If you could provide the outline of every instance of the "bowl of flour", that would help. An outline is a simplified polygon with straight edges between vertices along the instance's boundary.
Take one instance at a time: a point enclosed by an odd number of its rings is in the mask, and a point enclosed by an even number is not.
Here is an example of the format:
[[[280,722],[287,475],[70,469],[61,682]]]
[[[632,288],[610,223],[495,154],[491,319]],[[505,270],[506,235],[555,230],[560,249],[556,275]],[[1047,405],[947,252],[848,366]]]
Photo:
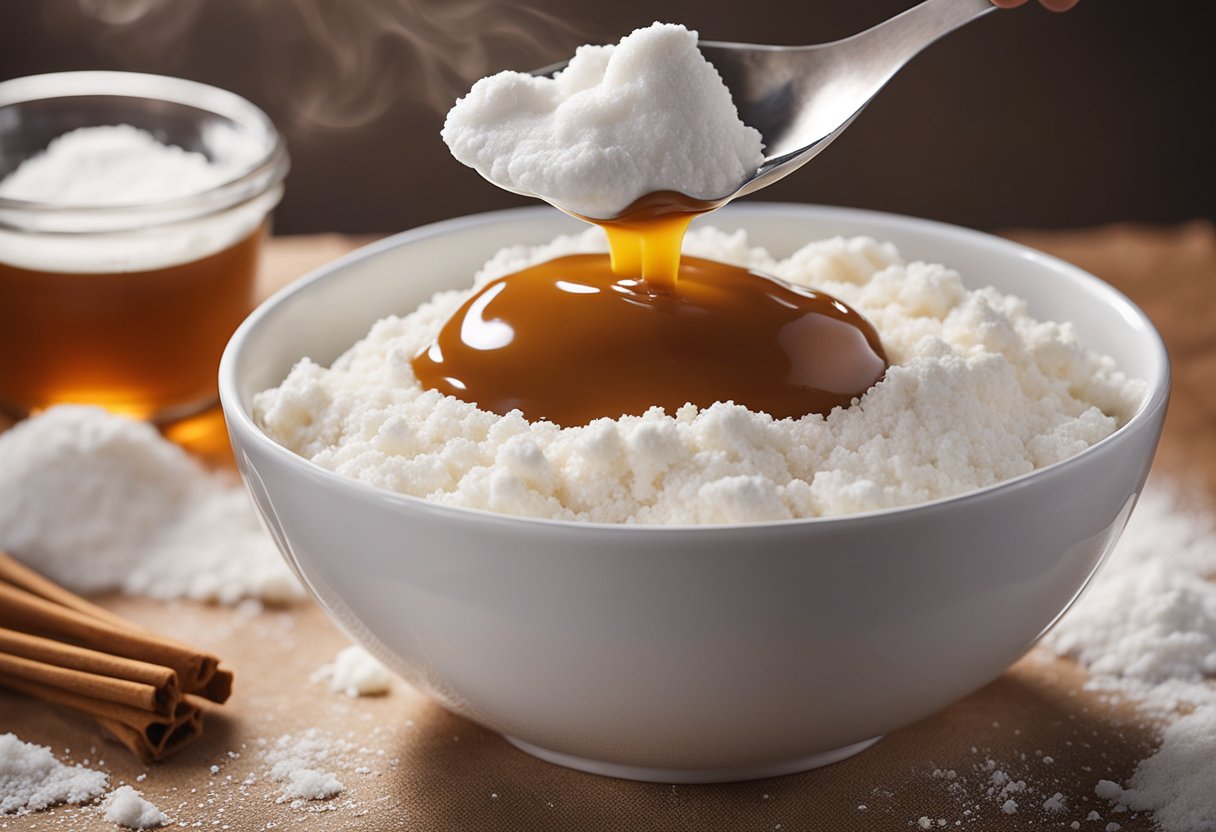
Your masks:
[[[1111,287],[1070,265],[990,235],[921,220],[838,208],[755,203],[724,208],[690,233],[685,252],[746,266],[832,294],[867,316],[881,335],[892,365],[883,379],[849,408],[780,421],[729,403],[608,419],[568,428],[488,412],[418,385],[408,362],[476,285],[543,259],[605,247],[599,233],[549,209],[522,209],[462,218],[402,233],[337,261],[279,293],[252,315],[231,340],[220,369],[221,396],[241,471],[285,558],[347,632],[443,705],[546,760],[601,774],[662,782],[707,782],[775,776],[837,761],[991,681],[1028,649],[1078,597],[1121,532],[1147,474],[1164,416],[1170,373],[1162,341],[1143,313]]]

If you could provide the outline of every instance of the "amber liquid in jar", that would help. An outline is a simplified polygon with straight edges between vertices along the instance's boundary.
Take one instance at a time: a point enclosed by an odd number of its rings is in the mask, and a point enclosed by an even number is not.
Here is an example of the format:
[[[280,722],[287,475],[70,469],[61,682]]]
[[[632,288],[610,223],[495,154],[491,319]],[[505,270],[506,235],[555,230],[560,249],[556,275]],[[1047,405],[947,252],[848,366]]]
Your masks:
[[[113,273],[68,273],[41,271],[7,264],[0,251],[0,407],[16,417],[60,403],[90,403],[137,417],[168,421],[202,410],[216,401],[218,362],[228,338],[253,307],[259,248],[266,229],[265,225],[225,249],[193,261],[150,270]]]
[[[657,405],[670,414],[688,402],[702,408],[729,401],[778,418],[799,417],[847,406],[881,379],[888,365],[878,334],[865,318],[834,298],[731,265],[697,258],[680,258],[682,238],[693,217],[717,207],[671,192],[656,192],[636,201],[617,221],[592,220],[606,230],[612,254],[565,256],[489,282],[464,303],[411,365],[421,385],[502,415],[518,408],[530,421],[548,420],[564,427],[585,425],[597,418],[640,414]]]

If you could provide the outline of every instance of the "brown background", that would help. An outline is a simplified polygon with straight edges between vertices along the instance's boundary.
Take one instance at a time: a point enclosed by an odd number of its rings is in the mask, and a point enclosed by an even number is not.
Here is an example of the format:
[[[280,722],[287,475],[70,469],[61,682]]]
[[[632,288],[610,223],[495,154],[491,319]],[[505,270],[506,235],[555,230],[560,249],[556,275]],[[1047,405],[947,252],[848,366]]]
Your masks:
[[[694,26],[708,39],[779,43],[814,43],[851,34],[911,5],[913,0],[824,0],[796,3],[618,0],[596,3],[510,0],[0,0],[0,79],[40,72],[87,68],[123,68],[180,75],[230,88],[264,107],[287,134],[295,165],[277,221],[280,233],[394,231],[431,220],[522,203],[451,160],[438,136],[444,108],[480,74],[503,68],[530,69],[566,56],[578,42],[611,40],[657,17]],[[806,170],[765,192],[764,198],[852,205],[926,216],[982,228],[1079,226],[1117,220],[1175,221],[1216,216],[1216,95],[1215,4],[1202,0],[1086,0],[1065,16],[1030,7],[992,15],[947,38],[912,62],[837,144]],[[379,104],[383,113],[369,120],[362,112]],[[339,129],[319,125],[336,121],[355,126]]]

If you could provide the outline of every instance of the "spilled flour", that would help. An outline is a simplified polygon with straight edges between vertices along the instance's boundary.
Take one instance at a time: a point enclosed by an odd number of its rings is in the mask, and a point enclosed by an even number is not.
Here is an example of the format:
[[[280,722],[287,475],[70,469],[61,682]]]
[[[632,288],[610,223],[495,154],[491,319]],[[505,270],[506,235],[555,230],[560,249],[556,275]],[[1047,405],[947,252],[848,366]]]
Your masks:
[[[1216,829],[1216,581],[1216,522],[1210,512],[1187,506],[1175,484],[1155,479],[1146,488],[1119,543],[1081,599],[1042,642],[1039,656],[1047,661],[1059,656],[1076,660],[1090,674],[1086,687],[1107,704],[1130,703],[1141,713],[1158,742],[1123,783],[1110,779],[1113,760],[1104,752],[1120,745],[1129,752],[1118,723],[1060,723],[1051,735],[1052,748],[1017,750],[1019,729],[993,722],[991,726],[1004,734],[1001,751],[971,747],[973,762],[919,776],[918,794],[935,795],[956,807],[950,814],[909,818],[914,829],[983,828],[1083,829],[1116,832],[1124,828],[1144,829],[1147,823],[1164,832],[1211,832]],[[1051,753],[1073,757],[1068,777],[1059,773]],[[1090,780],[1077,782],[1077,768]]]
[[[169,817],[156,806],[143,798],[141,793],[129,785],[125,785],[116,789],[106,797],[101,806],[104,819],[123,827],[133,829],[146,829],[160,827],[170,822]]]
[[[272,781],[282,784],[282,791],[278,802],[291,802],[297,806],[302,805],[299,801],[329,799],[342,792],[345,786],[334,774],[323,768],[335,753],[344,749],[331,738],[322,734],[315,728],[296,735],[283,735],[271,743],[267,743],[263,753],[266,762],[270,765],[269,776]]]
[[[388,693],[392,686],[393,675],[383,664],[360,645],[351,645],[338,653],[333,662],[321,666],[312,676],[311,681],[325,681],[332,691],[342,693],[351,698],[382,695]]]
[[[232,478],[211,473],[185,451],[160,435],[152,425],[110,414],[95,407],[57,406],[0,434],[0,547],[69,589],[86,594],[113,590],[165,600],[182,597],[230,604],[247,597],[280,603],[303,597],[303,592],[260,523],[247,494]]]
[[[1117,548],[1079,603],[1044,640],[1045,648],[1076,659],[1093,673],[1089,688],[1131,698],[1147,714],[1163,721],[1160,749],[1141,763],[1124,785],[1105,781],[1094,790],[1098,797],[1133,810],[1149,811],[1164,832],[1210,832],[1216,828],[1216,584],[1216,521],[1210,513],[1188,509],[1172,489],[1155,482],[1145,491]]]
[[[62,803],[80,803],[89,801],[102,794],[107,787],[108,777],[106,773],[81,766],[67,766],[56,759],[50,748],[23,742],[12,733],[0,734],[0,818],[10,815],[22,815],[41,810]]]

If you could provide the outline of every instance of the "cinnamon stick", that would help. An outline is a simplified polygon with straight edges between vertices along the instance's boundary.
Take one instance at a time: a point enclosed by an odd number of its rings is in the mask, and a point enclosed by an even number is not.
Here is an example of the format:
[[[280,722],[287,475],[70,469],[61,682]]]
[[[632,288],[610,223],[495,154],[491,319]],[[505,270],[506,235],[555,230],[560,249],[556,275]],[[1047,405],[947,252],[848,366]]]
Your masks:
[[[183,699],[169,716],[162,716],[149,711],[91,697],[49,685],[6,675],[0,678],[0,684],[47,701],[66,706],[97,718],[102,725],[145,762],[158,760],[201,734],[202,710],[197,704]]]
[[[127,724],[102,717],[97,718],[99,725],[135,754],[144,763],[156,762],[175,753],[184,746],[201,736],[202,730],[202,712],[195,710],[162,728],[155,728],[143,731]]]
[[[217,658],[168,639],[108,623],[5,583],[0,583],[0,626],[25,632],[50,635],[72,640],[82,647],[109,652],[116,655],[169,667],[177,673],[183,691],[187,693],[205,693],[218,668]]]
[[[137,682],[180,693],[177,676],[172,668],[118,656],[0,627],[0,652],[66,668]]]
[[[0,581],[25,590],[45,599],[117,626],[137,629],[136,625],[62,587],[33,570],[6,552],[0,549]]]
[[[175,678],[171,688],[158,688],[153,685],[68,668],[0,652],[0,681],[18,680],[53,686],[84,697],[148,711],[161,716],[171,716],[179,699]]]
[[[232,671],[225,668],[219,668],[211,679],[202,690],[194,692],[203,698],[218,704],[226,702],[231,695],[233,687],[234,675]]]
[[[89,714],[108,732],[145,762],[159,760],[201,735],[203,710],[190,692],[222,704],[232,692],[233,672],[218,667],[217,657],[145,632],[135,625],[47,580],[5,553],[0,551],[0,685]]]

